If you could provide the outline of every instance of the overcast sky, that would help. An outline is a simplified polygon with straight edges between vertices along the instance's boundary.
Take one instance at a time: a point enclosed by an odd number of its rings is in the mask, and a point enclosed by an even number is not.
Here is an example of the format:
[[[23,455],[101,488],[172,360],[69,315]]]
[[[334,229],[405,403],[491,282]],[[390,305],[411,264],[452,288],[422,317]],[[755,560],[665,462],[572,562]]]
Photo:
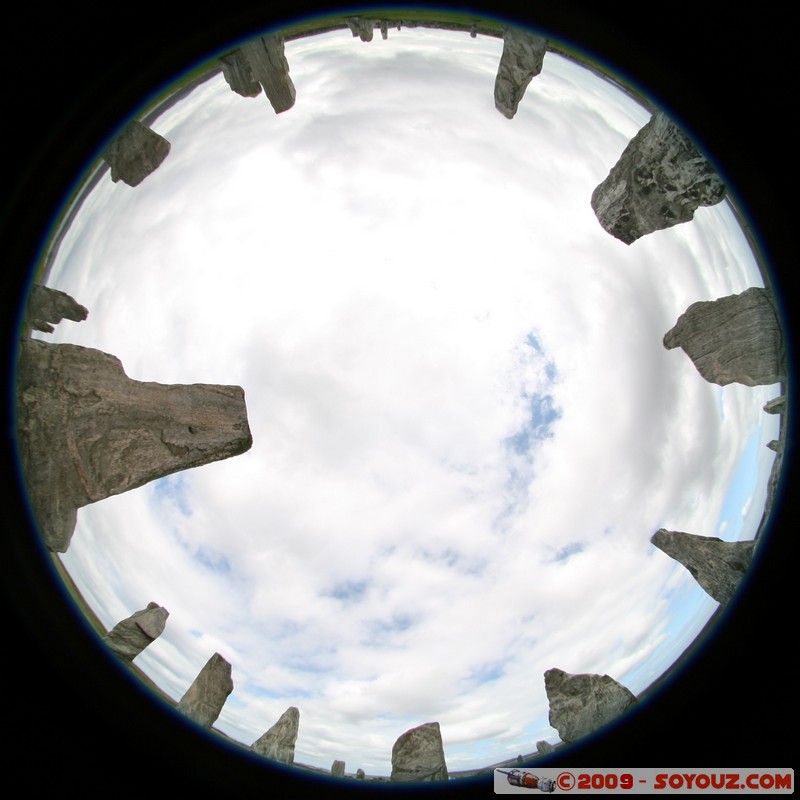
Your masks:
[[[242,385],[255,444],[246,454],[166,478],[82,509],[64,564],[107,628],[154,600],[171,611],[166,630],[135,662],[177,701],[214,651],[231,661],[235,687],[216,726],[249,746],[292,704],[301,709],[296,761],[328,768],[335,758],[371,774],[389,774],[392,744],[405,729],[438,720],[450,770],[471,768],[536,750],[536,740],[559,741],[549,722],[543,675],[546,669],[609,674],[638,694],[671,665],[717,607],[685,570],[648,542],[659,527],[733,540],[753,538],[761,515],[778,421],[761,410],[779,387],[714,386],[704,381],[682,350],[666,351],[661,339],[689,304],[763,285],[752,255],[727,203],[699,210],[693,221],[625,245],[601,229],[588,200],[650,112],[577,64],[549,52],[512,121],[494,110],[493,87],[503,41],[464,33],[393,29],[365,44],[345,30],[287,43],[286,53],[297,92],[296,107],[277,116],[264,96],[242,99],[217,75],[152,124],[172,144],[168,159],[136,189],[103,177],[61,244],[48,282],[89,308],[89,318],[39,338],[93,346],[120,358],[129,377],[145,381]]]

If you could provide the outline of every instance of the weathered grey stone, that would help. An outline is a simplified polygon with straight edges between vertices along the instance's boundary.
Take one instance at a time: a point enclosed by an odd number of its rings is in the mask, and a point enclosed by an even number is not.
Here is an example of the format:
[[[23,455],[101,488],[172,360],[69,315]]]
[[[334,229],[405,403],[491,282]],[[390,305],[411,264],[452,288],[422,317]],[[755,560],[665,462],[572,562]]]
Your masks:
[[[783,453],[783,442],[780,440],[772,440],[767,443],[767,447],[777,453]]]
[[[375,27],[378,22],[373,19],[369,19],[358,17],[347,17],[345,21],[354,38],[359,37],[362,42],[372,42]]]
[[[219,653],[215,653],[207,662],[176,706],[177,711],[204,727],[210,728],[217,719],[227,698],[233,690],[233,682],[231,676],[231,665]]]
[[[153,641],[160,636],[165,627],[169,612],[154,602],[150,602],[145,609],[138,611],[119,623],[106,634],[104,640],[111,650],[123,660],[130,662],[138,655]]]
[[[701,375],[709,382],[724,386],[734,382],[750,386],[783,382],[787,377],[786,356],[783,337],[777,312],[769,292],[763,288],[751,287],[740,294],[723,297],[713,301],[704,301],[692,303],[662,340],[667,349],[681,347],[690,358]]]
[[[778,397],[771,399],[764,405],[763,409],[766,413],[773,414],[781,414],[785,412],[786,406],[787,396],[783,394]]]
[[[524,29],[507,27],[503,33],[504,46],[496,77],[494,89],[495,106],[506,118],[513,118],[526,89],[533,78],[541,72],[543,61],[547,48],[547,40]]]
[[[388,21],[383,19],[380,23],[380,27],[381,35],[383,40],[388,40]]]
[[[88,315],[88,309],[78,303],[67,293],[38,284],[32,284],[25,310],[25,320],[33,329],[43,332],[53,332],[55,324],[59,323],[64,319],[78,322],[86,319]]]
[[[64,553],[69,545],[80,507],[129,490],[169,474],[241,454],[252,446],[243,391],[239,386],[202,385],[168,385],[129,379],[118,358],[91,348],[29,339],[21,341],[16,384],[18,445],[31,505],[48,549]]]
[[[544,676],[546,693],[549,701],[549,722],[558,732],[563,742],[568,743],[574,742],[596,731],[618,717],[637,702],[632,692],[607,675],[587,674],[569,674],[556,667],[545,672]]]
[[[111,169],[111,178],[115,183],[120,180],[132,187],[137,185],[159,167],[169,153],[171,145],[166,139],[137,120],[132,120],[123,130],[107,147],[103,154],[104,159]]]
[[[331,775],[335,777],[345,777],[345,762],[340,760],[334,760],[331,769]]]
[[[299,709],[293,706],[287,709],[273,726],[251,745],[251,750],[263,756],[285,764],[294,764],[295,745],[299,729]]]
[[[284,39],[278,34],[268,34],[243,44],[239,50],[249,65],[253,76],[261,85],[276,114],[281,113],[293,107],[296,97],[296,89],[289,75],[289,66],[285,54]]]
[[[366,778],[366,774],[362,768],[358,768],[356,774],[356,778],[362,780]]]
[[[688,137],[663,113],[657,111],[627,146],[605,180],[595,188],[591,198],[591,205],[602,227],[612,235],[626,244],[630,244],[641,236],[691,220],[698,207],[719,203],[725,197],[726,187],[710,163],[700,153]]]
[[[439,722],[429,722],[406,731],[396,741],[392,749],[391,764],[391,780],[396,782],[409,781],[429,781],[448,780],[448,772],[445,760]]]
[[[660,529],[651,538],[652,543],[669,556],[678,561],[690,572],[697,582],[713,599],[724,605],[732,599],[751,562],[755,546],[755,541],[724,542],[718,538]]]
[[[545,740],[541,740],[536,743],[537,752],[541,755],[544,755],[549,753],[554,752],[555,749],[553,745]]]
[[[259,82],[255,79],[251,65],[242,52],[238,49],[221,57],[220,60],[222,75],[233,91],[243,97],[256,97],[261,93],[262,88]]]

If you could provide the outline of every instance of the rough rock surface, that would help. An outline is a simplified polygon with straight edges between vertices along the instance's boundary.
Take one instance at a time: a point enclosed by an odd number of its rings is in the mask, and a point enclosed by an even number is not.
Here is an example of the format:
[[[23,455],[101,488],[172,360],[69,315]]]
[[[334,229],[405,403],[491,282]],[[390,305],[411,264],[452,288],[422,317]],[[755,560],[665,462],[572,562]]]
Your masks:
[[[514,117],[527,87],[533,78],[541,72],[544,58],[547,48],[547,40],[526,30],[508,26],[503,33],[504,46],[496,77],[494,90],[495,106],[504,116],[510,119]]]
[[[692,303],[662,340],[667,349],[681,347],[707,381],[724,386],[734,382],[750,386],[778,383],[787,380],[786,356],[783,337],[777,312],[768,289],[752,287],[739,294],[723,297],[713,301],[703,301]]]
[[[159,167],[169,153],[171,145],[167,140],[137,120],[132,120],[123,130],[106,148],[103,157],[111,169],[111,179],[115,182],[121,180],[129,186],[135,186]]]
[[[105,635],[104,640],[111,650],[124,660],[130,662],[163,632],[169,613],[166,609],[151,601],[145,609],[136,612],[126,619],[120,622]]]
[[[293,107],[296,97],[296,89],[289,75],[289,66],[285,54],[284,39],[278,34],[269,34],[245,43],[241,46],[240,51],[250,67],[254,79],[260,83],[276,114],[281,113]]]
[[[554,667],[544,673],[546,693],[549,701],[549,722],[558,732],[563,742],[568,743],[574,742],[594,732],[615,719],[637,702],[632,692],[607,675],[587,674],[570,674]]]
[[[351,32],[353,37],[359,37],[362,42],[371,42],[374,34],[374,28],[380,23],[376,20],[357,17],[344,18],[347,25]],[[387,39],[388,33],[388,24],[387,27],[387,36],[382,37]],[[383,27],[381,27],[382,32],[383,34]]]
[[[54,325],[59,323],[64,319],[78,322],[86,319],[88,315],[88,309],[78,303],[69,295],[62,291],[53,289],[39,284],[33,284],[30,291],[25,312],[25,320],[35,330],[49,333],[54,331]]]
[[[756,541],[725,542],[715,537],[709,537],[660,529],[651,538],[651,542],[662,551],[682,564],[692,575],[698,583],[713,599],[724,605],[732,599],[751,562]]]
[[[408,730],[397,739],[392,749],[391,764],[391,780],[396,782],[407,781],[429,781],[448,780],[448,772],[445,760],[439,722],[430,722]]]
[[[255,79],[251,65],[241,51],[238,49],[221,57],[220,62],[223,77],[234,92],[244,97],[256,97],[261,93],[262,88],[259,82]]]
[[[252,444],[243,390],[237,386],[203,385],[169,385],[128,379],[118,358],[101,351],[70,344],[56,344],[30,339],[21,341],[16,388],[18,441],[23,475],[28,486],[29,499],[46,544],[51,551],[66,552],[74,530],[78,508],[137,487],[172,473],[238,455],[248,450]]]
[[[233,690],[233,682],[231,676],[231,664],[216,652],[204,666],[191,685],[176,706],[178,712],[190,718],[202,726],[210,728],[217,719],[227,698]]]
[[[591,205],[602,227],[612,235],[626,244],[630,244],[641,236],[691,220],[698,207],[716,204],[724,198],[727,189],[710,163],[702,156],[688,137],[662,112],[656,112],[627,146],[605,180],[595,188],[591,198]]]
[[[295,746],[299,730],[299,709],[291,705],[281,716],[276,723],[251,745],[251,750],[261,755],[276,761],[287,764],[294,764]]]
[[[543,755],[553,752],[555,749],[553,745],[545,740],[541,740],[536,742],[536,746],[538,754]]]
[[[331,775],[335,777],[345,777],[345,762],[340,760],[334,760],[331,769]]]
[[[783,394],[778,397],[771,399],[764,405],[763,409],[766,413],[773,414],[781,414],[785,412],[786,406],[787,396]]]

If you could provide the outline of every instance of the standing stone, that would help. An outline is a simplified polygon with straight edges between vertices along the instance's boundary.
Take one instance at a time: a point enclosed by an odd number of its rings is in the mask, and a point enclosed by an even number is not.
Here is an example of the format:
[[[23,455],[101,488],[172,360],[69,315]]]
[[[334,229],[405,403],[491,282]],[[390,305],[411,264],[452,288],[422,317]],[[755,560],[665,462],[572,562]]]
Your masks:
[[[88,310],[63,291],[57,290],[38,284],[32,284],[25,311],[25,320],[35,330],[50,333],[54,331],[54,325],[59,323],[64,319],[78,322],[86,319],[88,315]]]
[[[391,780],[395,782],[408,781],[429,781],[448,780],[448,772],[445,760],[439,722],[430,722],[408,730],[397,739],[392,749],[391,764]]]
[[[210,728],[217,719],[227,698],[233,690],[233,682],[231,676],[231,664],[216,652],[204,666],[192,684],[176,706],[178,712],[188,717],[203,727]]]
[[[712,166],[700,153],[688,137],[662,112],[657,111],[627,146],[605,180],[595,188],[591,198],[591,205],[602,227],[613,236],[628,245],[641,236],[691,220],[697,207],[718,204],[725,196],[726,188]]]
[[[238,49],[220,58],[221,69],[223,77],[234,92],[244,97],[256,97],[262,92],[261,84],[255,79],[251,65],[242,52]]]
[[[239,50],[248,63],[254,79],[260,83],[276,114],[281,113],[293,107],[296,97],[296,89],[289,75],[289,66],[285,54],[284,39],[278,34],[268,34],[243,44]]]
[[[169,385],[128,379],[118,358],[97,350],[70,344],[56,344],[30,339],[21,341],[16,386],[18,443],[23,476],[27,485],[30,504],[46,544],[51,551],[66,552],[75,527],[78,508],[137,487],[172,473],[238,455],[248,450],[252,444],[243,390],[237,386],[205,385]]]
[[[547,40],[524,29],[509,27],[503,33],[504,46],[496,78],[494,90],[495,106],[508,119],[513,118],[527,87],[533,78],[541,72],[544,58],[547,48]]]
[[[783,442],[780,440],[772,440],[765,445],[770,449],[777,453],[781,454],[783,451]]]
[[[169,613],[166,609],[151,601],[145,609],[136,612],[126,619],[120,622],[105,635],[104,640],[111,650],[124,660],[130,662],[163,632]]]
[[[358,768],[356,774],[356,778],[362,780],[366,779],[366,774],[362,768]]]
[[[294,763],[295,746],[299,728],[299,709],[293,706],[285,711],[276,723],[251,745],[251,750],[261,755],[276,761],[290,765]]]
[[[554,752],[555,749],[553,745],[545,740],[541,740],[536,742],[536,746],[538,754],[545,755]]]
[[[778,397],[771,399],[764,405],[763,409],[766,413],[773,414],[781,414],[785,412],[787,398],[786,394],[783,394]]]
[[[698,583],[713,599],[724,605],[732,599],[751,562],[756,541],[725,542],[715,537],[709,537],[660,529],[651,537],[651,541],[655,546],[674,559],[680,562],[692,575]]]
[[[636,696],[626,688],[607,675],[587,674],[569,674],[556,667],[545,672],[544,676],[546,693],[549,701],[549,722],[559,733],[561,740],[566,743],[572,743],[594,732],[611,722],[636,703]]]
[[[334,760],[331,769],[331,775],[335,777],[345,777],[345,762],[340,760]]]
[[[376,20],[357,17],[353,17],[344,19],[351,32],[353,37],[359,37],[362,42],[370,42],[373,40],[374,30],[376,24]]]
[[[132,120],[108,146],[103,154],[103,158],[111,168],[111,180],[116,183],[120,180],[132,187],[137,185],[160,166],[168,154],[171,146],[167,140],[137,120]]]
[[[776,309],[768,289],[752,287],[739,294],[723,297],[713,301],[694,302],[678,319],[674,327],[664,335],[663,342],[666,349],[681,347],[706,381],[723,386],[734,382],[750,386],[779,383],[787,379],[786,357],[782,333]]]

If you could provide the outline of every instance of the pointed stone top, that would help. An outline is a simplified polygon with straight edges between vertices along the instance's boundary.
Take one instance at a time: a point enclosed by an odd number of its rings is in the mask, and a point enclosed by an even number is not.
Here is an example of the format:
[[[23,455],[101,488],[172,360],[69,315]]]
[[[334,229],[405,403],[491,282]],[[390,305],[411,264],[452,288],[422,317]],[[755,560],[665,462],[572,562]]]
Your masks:
[[[397,739],[393,747],[391,760],[392,766],[391,781],[435,781],[448,779],[448,772],[445,760],[439,722],[429,722],[408,730]]]
[[[231,674],[231,664],[218,653],[214,653],[202,669],[192,684],[176,706],[178,712],[185,715],[204,727],[210,728],[219,716],[225,701],[234,689]]]
[[[715,537],[709,537],[677,531],[658,529],[651,538],[651,543],[663,552],[683,565],[707,593],[720,604],[725,604],[732,599],[751,562],[755,546],[755,541],[727,542]]]
[[[251,745],[251,750],[267,758],[283,763],[290,764],[294,763],[295,745],[299,730],[299,711],[297,707],[291,706],[284,712],[276,723]]]
[[[552,668],[544,673],[545,687],[550,705],[549,722],[557,730],[563,742],[570,743],[578,740],[611,722],[637,702],[632,692],[607,675],[587,674],[570,674],[558,668]]]

